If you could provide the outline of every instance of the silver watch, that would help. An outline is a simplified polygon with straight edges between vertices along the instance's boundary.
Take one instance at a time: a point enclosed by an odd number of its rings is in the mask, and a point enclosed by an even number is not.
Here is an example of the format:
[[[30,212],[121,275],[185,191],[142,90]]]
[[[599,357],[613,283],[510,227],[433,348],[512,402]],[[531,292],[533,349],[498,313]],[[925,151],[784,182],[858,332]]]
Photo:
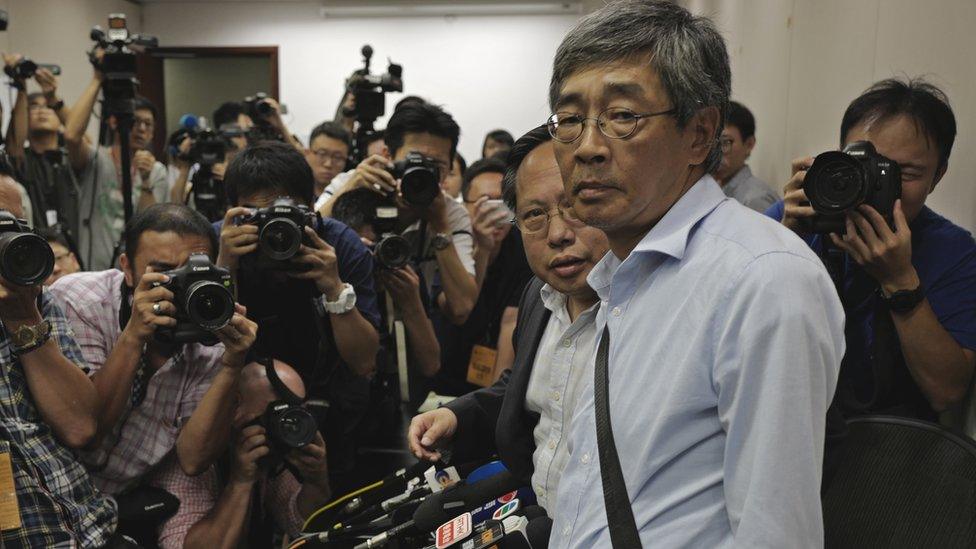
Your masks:
[[[355,291],[352,285],[348,283],[344,283],[343,288],[335,302],[329,302],[324,294],[319,297],[320,302],[324,309],[330,314],[341,315],[349,312],[355,307],[357,298]]]

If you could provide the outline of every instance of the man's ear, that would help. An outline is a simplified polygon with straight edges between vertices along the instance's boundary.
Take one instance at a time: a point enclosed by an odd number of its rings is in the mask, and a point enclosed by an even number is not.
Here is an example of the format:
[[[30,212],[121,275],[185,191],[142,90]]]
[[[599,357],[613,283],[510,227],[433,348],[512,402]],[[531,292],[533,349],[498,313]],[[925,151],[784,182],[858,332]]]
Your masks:
[[[135,284],[133,270],[134,265],[132,265],[126,253],[121,253],[119,260],[120,267],[124,275],[126,284],[129,288],[134,288]]]
[[[947,163],[943,163],[937,170],[927,194],[929,194],[934,191],[935,188],[945,174],[948,167]]]
[[[751,136],[743,142],[746,149],[747,154],[747,158],[751,153],[756,143],[755,136]]]
[[[718,145],[719,123],[721,117],[719,109],[713,105],[698,110],[689,121],[686,130],[691,132],[692,140],[689,161],[689,165],[697,166],[704,164],[711,150]]]

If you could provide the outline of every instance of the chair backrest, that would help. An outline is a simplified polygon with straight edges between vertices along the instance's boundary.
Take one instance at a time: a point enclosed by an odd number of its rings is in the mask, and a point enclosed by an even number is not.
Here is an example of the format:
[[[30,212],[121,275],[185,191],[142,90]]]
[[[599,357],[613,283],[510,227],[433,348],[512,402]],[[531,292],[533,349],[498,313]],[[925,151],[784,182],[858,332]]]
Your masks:
[[[889,416],[864,416],[848,421],[849,432],[837,472],[822,495],[826,547],[851,547],[976,548],[976,443],[929,422]]]

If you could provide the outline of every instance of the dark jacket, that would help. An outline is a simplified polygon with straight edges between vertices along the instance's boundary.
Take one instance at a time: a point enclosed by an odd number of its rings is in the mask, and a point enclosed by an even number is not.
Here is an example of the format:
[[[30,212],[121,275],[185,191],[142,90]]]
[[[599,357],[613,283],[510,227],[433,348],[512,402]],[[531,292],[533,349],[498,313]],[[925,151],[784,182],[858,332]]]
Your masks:
[[[533,431],[539,420],[539,415],[527,410],[525,406],[526,394],[537,350],[550,318],[550,312],[543,304],[540,291],[544,284],[539,278],[533,278],[526,286],[520,301],[517,323],[513,336],[515,356],[512,368],[505,371],[495,384],[460,397],[445,405],[458,416],[458,425],[454,441],[452,460],[457,464],[488,456],[496,452],[515,477],[529,484],[533,470],[532,456],[535,450]]]

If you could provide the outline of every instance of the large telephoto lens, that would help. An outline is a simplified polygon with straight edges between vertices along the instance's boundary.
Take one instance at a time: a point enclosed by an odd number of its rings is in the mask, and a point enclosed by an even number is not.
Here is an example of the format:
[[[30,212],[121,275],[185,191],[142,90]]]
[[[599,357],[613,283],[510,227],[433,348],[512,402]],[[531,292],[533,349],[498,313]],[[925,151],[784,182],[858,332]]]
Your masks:
[[[190,320],[204,329],[212,331],[219,330],[228,324],[234,313],[235,308],[234,299],[230,291],[219,283],[208,280],[200,280],[191,284],[186,293],[185,304],[185,309]]]
[[[430,205],[440,192],[439,181],[439,177],[436,172],[426,167],[421,166],[417,166],[406,169],[401,179],[401,193],[405,202],[412,206],[419,208],[425,208]]]
[[[269,221],[262,229],[259,236],[259,246],[264,254],[273,260],[287,260],[295,256],[299,250],[302,242],[302,230],[292,219],[282,218],[276,218]]]
[[[11,283],[23,286],[33,286],[42,284],[53,271],[54,263],[54,254],[46,240],[38,235],[32,233],[16,232],[5,232],[0,234],[0,276]]]
[[[868,191],[867,175],[862,165],[853,157],[843,152],[831,151],[818,155],[810,169],[806,173],[803,186],[808,200],[816,212],[822,214],[837,214],[857,207],[865,201]]]
[[[313,415],[303,408],[292,407],[278,416],[276,424],[273,428],[281,444],[289,448],[302,448],[314,440],[317,427]]]

